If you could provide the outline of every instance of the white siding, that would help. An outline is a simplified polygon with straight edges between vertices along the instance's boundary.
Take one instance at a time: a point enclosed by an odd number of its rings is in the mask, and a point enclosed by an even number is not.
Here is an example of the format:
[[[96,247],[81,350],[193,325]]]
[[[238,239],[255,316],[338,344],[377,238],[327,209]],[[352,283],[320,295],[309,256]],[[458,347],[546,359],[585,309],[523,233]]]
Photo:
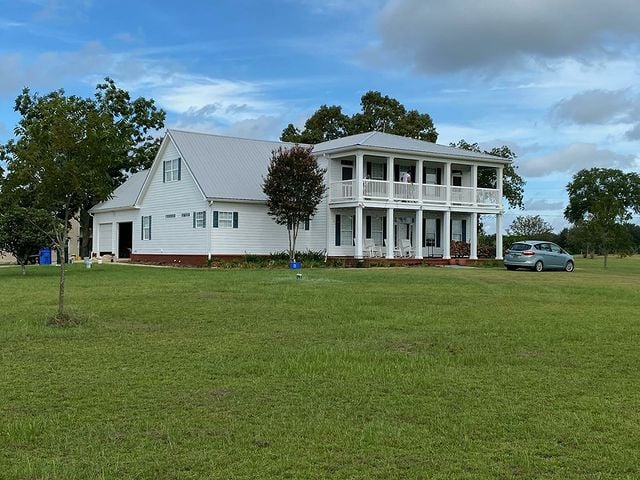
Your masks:
[[[207,233],[210,228],[210,218],[207,218],[206,228],[193,228],[193,211],[209,211],[207,202],[203,197],[188,169],[184,158],[181,167],[181,177],[180,181],[163,182],[163,160],[176,159],[180,155],[173,144],[169,142],[161,158],[155,163],[150,175],[148,188],[144,192],[137,218],[133,225],[134,233],[133,253],[142,254],[206,254],[208,250],[208,242]],[[142,216],[152,216],[151,239],[146,241],[141,239]],[[167,215],[176,215],[168,219]],[[182,213],[189,214],[183,218]]]

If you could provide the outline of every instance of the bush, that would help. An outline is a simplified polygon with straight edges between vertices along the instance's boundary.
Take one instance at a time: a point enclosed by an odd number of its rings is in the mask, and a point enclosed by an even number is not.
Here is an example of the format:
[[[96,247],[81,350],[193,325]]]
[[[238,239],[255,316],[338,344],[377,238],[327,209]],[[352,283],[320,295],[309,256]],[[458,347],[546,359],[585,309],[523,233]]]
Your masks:
[[[462,241],[458,241],[452,240],[450,244],[451,257],[455,258],[470,257],[470,244],[466,242]]]

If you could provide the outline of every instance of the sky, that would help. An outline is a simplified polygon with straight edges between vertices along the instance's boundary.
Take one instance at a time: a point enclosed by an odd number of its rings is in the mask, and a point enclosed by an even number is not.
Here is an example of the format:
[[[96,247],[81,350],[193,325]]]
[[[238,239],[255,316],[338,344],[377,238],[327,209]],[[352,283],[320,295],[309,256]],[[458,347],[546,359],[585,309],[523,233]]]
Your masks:
[[[462,139],[488,149],[507,144],[517,155],[518,172],[525,180],[525,210],[507,210],[505,227],[518,215],[540,215],[558,231],[567,225],[562,213],[567,203],[566,186],[581,168],[604,167],[640,172],[640,3],[636,0],[420,0],[198,0],[190,1],[0,0],[0,144],[10,139],[18,118],[13,110],[15,98],[25,87],[42,94],[62,88],[69,94],[91,96],[106,75],[134,96],[153,98],[167,113],[166,127],[275,141],[289,122],[299,127],[321,105],[340,105],[348,115],[358,112],[361,95],[374,89],[432,117],[442,145]]]

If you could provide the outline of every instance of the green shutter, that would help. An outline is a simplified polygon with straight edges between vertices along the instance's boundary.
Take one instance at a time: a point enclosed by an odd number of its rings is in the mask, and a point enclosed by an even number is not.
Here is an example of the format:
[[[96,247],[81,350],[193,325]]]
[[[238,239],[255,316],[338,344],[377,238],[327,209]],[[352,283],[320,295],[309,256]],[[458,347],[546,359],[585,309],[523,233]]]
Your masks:
[[[181,158],[178,158],[178,180],[181,180]]]
[[[366,216],[365,234],[365,238],[369,238],[370,240],[372,233],[372,217],[370,216]]]
[[[144,216],[142,216],[141,219],[141,240],[144,240]]]
[[[198,213],[194,211],[193,213],[192,211],[192,222],[193,228],[196,228],[196,213]]]
[[[335,246],[340,246],[341,244],[341,217],[338,213],[335,217]]]
[[[218,228],[218,211],[213,211],[212,224],[212,228]]]
[[[166,179],[166,161],[163,161],[163,183],[165,183]]]
[[[149,216],[149,240],[151,240],[152,224],[152,216]]]
[[[238,212],[233,212],[233,228],[236,229],[238,228]]]
[[[203,218],[203,228],[206,228],[206,211],[204,211],[202,212]]]

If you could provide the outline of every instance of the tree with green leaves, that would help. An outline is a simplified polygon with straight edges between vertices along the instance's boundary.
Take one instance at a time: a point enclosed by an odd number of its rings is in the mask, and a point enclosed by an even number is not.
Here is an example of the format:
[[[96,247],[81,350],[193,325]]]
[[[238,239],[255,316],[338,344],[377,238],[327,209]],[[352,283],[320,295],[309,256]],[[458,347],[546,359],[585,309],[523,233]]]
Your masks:
[[[437,133],[432,120],[428,114],[422,114],[415,110],[408,110],[397,100],[376,91],[370,91],[361,96],[361,111],[349,117],[342,112],[342,107],[322,105],[306,122],[302,131],[298,130],[293,124],[289,124],[282,132],[281,140],[285,142],[314,144],[350,135],[372,131],[379,131],[418,139],[433,142],[437,141]]]
[[[2,187],[2,196],[10,196],[12,205],[45,210],[60,219],[63,227],[56,230],[54,244],[61,259],[66,248],[69,222],[80,212],[85,212],[93,205],[108,198],[115,187],[124,180],[125,173],[149,165],[155,142],[152,131],[162,125],[165,113],[156,109],[152,101],[141,98],[131,101],[128,93],[118,88],[112,80],[106,78],[106,82],[97,86],[97,93],[93,99],[66,95],[62,89],[45,95],[34,94],[26,87],[16,100],[14,110],[22,115],[15,129],[15,138],[0,147],[0,159],[7,161],[8,173]],[[64,263],[60,271],[60,288],[58,318],[64,318]],[[86,242],[89,235],[82,232]]]
[[[38,254],[40,248],[49,246],[53,244],[56,231],[60,226],[58,219],[45,210],[39,209],[29,209],[22,207],[11,207],[3,206],[0,216],[0,251],[8,252],[14,256],[21,267],[22,274],[26,275],[26,267],[31,256]]]
[[[567,186],[569,201],[564,213],[566,219],[586,234],[600,249],[604,257],[604,265],[606,269],[608,255],[616,245],[623,241],[628,232],[623,224],[631,220],[633,213],[640,213],[640,175],[634,172],[625,173],[618,169],[602,168],[582,169],[574,175],[572,180]]]
[[[523,216],[517,216],[506,230],[507,234],[511,236],[518,236],[523,238],[521,239],[547,239],[553,235],[553,227],[539,215],[525,215]]]
[[[299,229],[301,222],[309,221],[315,214],[327,188],[324,182],[325,169],[320,168],[316,159],[312,154],[312,148],[296,145],[289,148],[281,147],[273,151],[267,174],[263,182],[263,191],[267,197],[268,214],[273,217],[275,222],[288,227],[289,245],[288,250],[290,261],[295,261],[295,247]]]
[[[523,196],[525,181],[517,172],[517,167],[512,163],[504,167],[503,172],[503,196],[511,208],[524,208]],[[481,150],[477,143],[469,143],[462,139],[456,143],[450,143],[450,146],[478,153],[482,153],[514,161],[518,156],[507,146],[495,147],[490,150]],[[483,188],[495,188],[497,180],[496,170],[492,168],[478,168],[478,187]]]

